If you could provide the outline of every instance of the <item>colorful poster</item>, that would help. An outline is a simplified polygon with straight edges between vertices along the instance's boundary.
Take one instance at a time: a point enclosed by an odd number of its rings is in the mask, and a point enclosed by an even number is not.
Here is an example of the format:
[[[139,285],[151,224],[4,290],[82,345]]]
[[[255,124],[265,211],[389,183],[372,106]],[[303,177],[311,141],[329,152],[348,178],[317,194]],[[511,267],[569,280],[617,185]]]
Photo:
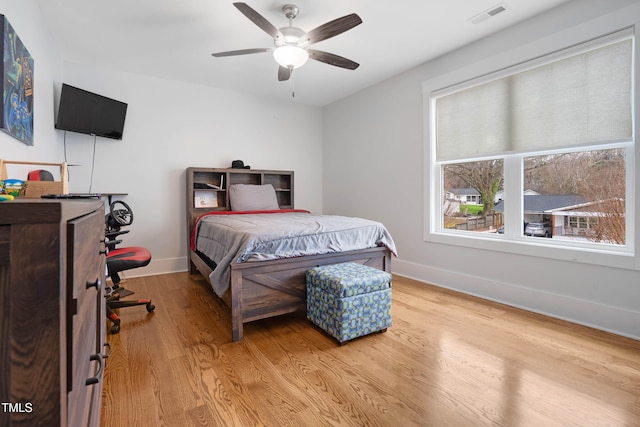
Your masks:
[[[4,42],[3,51],[3,81],[2,130],[28,145],[33,145],[34,118],[33,113],[34,78],[33,79],[34,62],[32,57],[4,15],[0,15]]]

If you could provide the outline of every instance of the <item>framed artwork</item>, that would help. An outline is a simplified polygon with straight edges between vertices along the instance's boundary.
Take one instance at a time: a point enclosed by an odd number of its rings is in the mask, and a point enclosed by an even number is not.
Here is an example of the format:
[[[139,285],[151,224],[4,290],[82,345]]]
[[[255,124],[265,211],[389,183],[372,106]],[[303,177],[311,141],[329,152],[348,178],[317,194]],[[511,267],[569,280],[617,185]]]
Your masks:
[[[34,118],[33,113],[34,80],[33,76],[34,70],[34,60],[10,24],[6,16],[0,14],[0,23],[2,27],[3,41],[3,58],[2,73],[3,77],[2,88],[3,92],[2,113],[2,130],[17,139],[28,145],[33,145]]]

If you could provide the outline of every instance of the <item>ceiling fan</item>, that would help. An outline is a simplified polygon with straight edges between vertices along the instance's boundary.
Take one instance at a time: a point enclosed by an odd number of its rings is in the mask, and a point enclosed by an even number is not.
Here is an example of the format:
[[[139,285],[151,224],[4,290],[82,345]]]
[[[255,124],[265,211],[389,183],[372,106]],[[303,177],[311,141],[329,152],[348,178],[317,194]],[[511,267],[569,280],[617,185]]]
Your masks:
[[[354,13],[332,20],[308,32],[293,26],[292,21],[298,14],[299,8],[292,4],[287,4],[282,7],[282,11],[289,20],[289,26],[278,29],[265,18],[247,4],[240,1],[232,4],[250,20],[273,38],[275,47],[246,49],[222,52],[211,54],[215,57],[231,56],[269,52],[273,52],[274,57],[279,66],[278,71],[278,81],[286,81],[292,76],[293,69],[303,66],[309,58],[331,65],[352,70],[358,68],[359,64],[353,61],[335,54],[308,48],[312,44],[331,38],[349,30],[362,23],[361,17]]]

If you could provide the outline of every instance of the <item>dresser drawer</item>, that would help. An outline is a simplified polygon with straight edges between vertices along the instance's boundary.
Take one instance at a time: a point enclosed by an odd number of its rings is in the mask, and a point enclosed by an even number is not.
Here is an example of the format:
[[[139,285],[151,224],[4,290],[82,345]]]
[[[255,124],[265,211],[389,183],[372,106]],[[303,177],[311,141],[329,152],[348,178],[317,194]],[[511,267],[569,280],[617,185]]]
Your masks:
[[[104,302],[105,262],[103,237],[104,217],[97,211],[91,214],[69,221],[67,235],[69,251],[67,259],[69,264],[67,270],[69,274],[67,283],[68,307],[68,376],[67,386],[69,392],[68,401],[70,425],[86,425],[90,415],[92,398],[95,388],[101,389],[102,373],[105,364],[101,356],[102,342],[101,326],[104,322],[101,307]]]

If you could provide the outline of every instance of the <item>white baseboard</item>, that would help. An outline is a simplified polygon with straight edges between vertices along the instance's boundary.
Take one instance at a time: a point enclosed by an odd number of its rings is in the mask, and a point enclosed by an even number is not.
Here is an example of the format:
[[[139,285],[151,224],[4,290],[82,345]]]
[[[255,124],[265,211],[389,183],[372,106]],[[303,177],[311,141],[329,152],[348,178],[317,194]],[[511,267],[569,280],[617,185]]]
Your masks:
[[[130,278],[164,274],[187,271],[188,267],[186,257],[177,257],[179,258],[156,259],[152,259],[148,266],[124,271],[124,275]]]
[[[409,262],[394,258],[392,265],[393,273],[437,286],[541,314],[609,332],[634,339],[640,340],[640,312],[571,297],[519,286],[515,284],[501,282]]]

